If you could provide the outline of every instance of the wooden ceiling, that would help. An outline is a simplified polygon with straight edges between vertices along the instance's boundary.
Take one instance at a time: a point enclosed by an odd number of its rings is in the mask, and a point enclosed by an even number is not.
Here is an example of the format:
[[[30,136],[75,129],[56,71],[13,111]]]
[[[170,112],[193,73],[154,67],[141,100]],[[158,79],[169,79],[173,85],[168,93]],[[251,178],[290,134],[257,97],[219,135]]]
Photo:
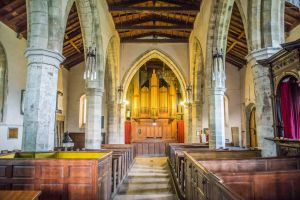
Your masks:
[[[187,42],[190,34],[193,28],[193,24],[195,20],[196,16],[200,9],[201,0],[125,0],[107,0],[111,14],[115,23],[117,31],[118,31],[122,42]]]
[[[246,59],[245,58],[248,53],[248,50],[246,37],[244,27],[241,16],[239,12],[238,7],[234,4],[229,30],[227,42],[227,44],[226,61],[238,67],[238,68],[242,68],[246,63]],[[284,17],[285,33],[289,32],[298,25],[300,24],[300,9],[294,5],[286,1],[285,4],[285,13]]]
[[[75,4],[71,8],[68,19],[65,33],[64,38],[63,50],[63,54],[66,58],[63,65],[68,69],[84,60],[84,50],[81,31],[77,10]],[[27,38],[27,21],[26,4],[26,0],[0,0],[0,21],[1,21],[17,33],[18,37],[22,37]]]
[[[122,42],[187,42],[190,34],[193,28],[193,23],[200,8],[201,0],[107,0],[109,8]],[[84,54],[81,30],[78,16],[75,4],[74,4],[69,15],[64,41],[63,50],[63,55],[67,58],[63,64],[67,69],[83,61],[84,59]],[[227,45],[227,53],[226,60],[236,66],[240,68],[246,63],[245,57],[248,53],[248,51],[244,28],[241,17],[236,5],[234,5],[229,31]],[[16,32],[19,37],[27,38],[27,27],[26,0],[0,0],[0,20]],[[285,11],[285,31],[288,32],[300,23],[300,9],[290,3],[286,2]]]

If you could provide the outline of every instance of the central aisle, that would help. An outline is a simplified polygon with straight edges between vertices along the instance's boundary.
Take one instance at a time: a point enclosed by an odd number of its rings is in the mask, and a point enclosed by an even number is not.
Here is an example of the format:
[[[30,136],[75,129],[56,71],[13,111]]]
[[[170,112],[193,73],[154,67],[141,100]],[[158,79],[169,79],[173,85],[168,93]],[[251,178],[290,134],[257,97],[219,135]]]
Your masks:
[[[137,157],[131,169],[128,174],[128,177],[124,181],[119,190],[117,195],[115,196],[114,200],[154,200],[177,200],[177,197],[174,191],[171,178],[170,171],[167,161],[166,157]]]

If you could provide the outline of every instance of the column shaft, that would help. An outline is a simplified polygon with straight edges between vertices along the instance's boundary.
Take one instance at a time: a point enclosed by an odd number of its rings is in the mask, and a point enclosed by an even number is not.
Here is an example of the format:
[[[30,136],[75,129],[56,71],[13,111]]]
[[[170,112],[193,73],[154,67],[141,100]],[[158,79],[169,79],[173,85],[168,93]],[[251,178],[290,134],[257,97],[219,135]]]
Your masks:
[[[209,147],[210,149],[214,149],[225,148],[225,132],[224,111],[224,96],[225,88],[213,88],[209,90],[209,127],[210,131],[209,138]]]
[[[86,88],[87,108],[86,124],[85,131],[85,148],[88,149],[101,149],[102,136],[101,135],[101,126],[102,106],[102,100],[103,92],[101,89],[93,88]]]
[[[256,124],[257,140],[258,146],[262,151],[262,157],[276,156],[277,154],[276,150],[276,146],[274,142],[266,140],[265,138],[268,137],[274,138],[273,118],[273,114],[272,101],[271,97],[272,93],[271,78],[272,78],[268,67],[263,66],[257,63],[258,60],[262,60],[268,58],[280,50],[280,48],[266,48],[251,52],[247,57],[248,62],[252,67],[252,71],[254,84],[254,88],[256,101]]]
[[[44,151],[53,150],[54,146],[54,134],[55,114],[56,106],[57,86],[58,70],[60,63],[64,60],[63,56],[59,53],[44,49],[27,49],[25,53],[28,60],[27,82],[26,87],[26,92],[24,102],[24,117],[23,126],[24,124],[23,137],[22,150],[27,151]]]

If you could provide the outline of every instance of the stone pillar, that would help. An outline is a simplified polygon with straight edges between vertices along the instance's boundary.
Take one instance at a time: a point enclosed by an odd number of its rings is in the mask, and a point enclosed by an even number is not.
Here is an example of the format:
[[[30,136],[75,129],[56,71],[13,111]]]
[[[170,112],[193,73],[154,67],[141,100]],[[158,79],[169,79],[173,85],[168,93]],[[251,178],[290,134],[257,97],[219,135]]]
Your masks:
[[[125,142],[125,129],[126,113],[126,105],[122,104],[119,104],[118,109],[118,131],[116,141],[117,144],[124,144]]]
[[[54,146],[54,134],[55,116],[56,104],[57,88],[58,72],[60,64],[65,58],[59,53],[45,49],[30,48],[25,51],[25,55],[28,60],[28,65],[26,91],[24,103],[23,139],[22,150],[27,151],[46,151],[53,150]]]
[[[208,90],[209,108],[209,127],[210,131],[209,136],[209,148],[214,149],[225,148],[225,133],[224,110],[224,103],[225,81],[225,68],[224,61],[222,53],[217,52],[213,56],[213,64],[211,72],[211,86]]]
[[[209,127],[210,131],[209,136],[209,147],[210,149],[214,149],[225,148],[225,132],[224,111],[224,96],[225,88],[212,88],[214,89],[209,89]]]
[[[184,122],[184,134],[185,136],[184,143],[192,143],[192,114],[191,116],[192,112],[192,105],[187,103],[183,106],[184,112],[183,118]]]
[[[192,142],[195,143],[199,143],[200,141],[200,136],[201,135],[196,135],[197,131],[200,134],[200,133],[202,129],[202,111],[201,113],[202,107],[202,103],[201,105],[200,101],[194,101],[192,104],[192,126]]]
[[[118,125],[117,127],[118,121],[117,117],[118,113],[118,105],[113,101],[109,101],[108,106],[108,141],[109,144],[117,144],[118,142]]]
[[[270,69],[257,63],[258,60],[262,60],[268,58],[280,50],[280,48],[266,48],[251,52],[247,57],[249,64],[251,65],[253,77],[255,94],[256,102],[256,127],[258,147],[262,150],[262,156],[264,157],[277,156],[276,147],[275,142],[264,139],[267,137],[272,138],[274,137],[273,119],[272,98],[271,99],[272,91],[271,80]]]
[[[101,149],[102,136],[101,135],[101,126],[102,106],[102,102],[103,90],[98,88],[86,88],[87,108],[86,116],[85,137],[85,148],[88,149]]]

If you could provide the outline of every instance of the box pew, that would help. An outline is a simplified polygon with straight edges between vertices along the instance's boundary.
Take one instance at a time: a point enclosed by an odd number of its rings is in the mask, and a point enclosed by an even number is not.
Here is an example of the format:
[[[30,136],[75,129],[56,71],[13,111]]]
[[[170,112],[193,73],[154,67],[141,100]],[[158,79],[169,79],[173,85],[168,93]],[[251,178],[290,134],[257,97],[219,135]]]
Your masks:
[[[206,159],[226,158],[259,157],[261,156],[261,151],[259,150],[211,150],[201,147],[203,148],[193,148],[179,149],[175,150],[175,168],[171,169],[173,170],[173,177],[175,177],[175,182],[180,195],[181,199],[184,199],[186,195],[186,191],[187,179],[191,177],[187,168],[190,164],[187,164],[187,160],[185,158],[185,153],[187,152],[193,156],[194,158],[199,160]]]
[[[101,146],[102,150],[83,150],[86,151],[104,151],[104,152],[108,151],[112,151],[112,164],[111,189],[111,198],[113,198],[117,193],[119,187],[123,181],[126,177],[129,170],[129,169],[133,163],[134,158],[135,156],[134,149],[133,145],[119,144],[102,144]]]
[[[112,152],[104,152],[29,152],[11,153],[0,156],[0,190],[41,190],[42,194],[39,198],[40,200],[65,199],[71,200],[80,199],[105,200],[109,200],[111,195],[111,166]]]
[[[188,153],[184,153],[187,160],[187,173],[188,174],[186,181],[186,199],[192,200],[197,199],[229,199],[296,199],[300,199],[300,157],[286,158],[236,158],[220,159],[220,157],[214,158],[218,160],[204,160],[210,158],[205,158],[201,160],[197,159]]]
[[[181,152],[182,152],[187,149],[191,149],[189,150],[196,149],[208,149],[208,145],[204,144],[192,144],[174,143],[170,143],[167,149],[167,154],[170,159],[171,165],[173,169],[176,169],[176,153]]]
[[[84,149],[81,151],[104,151],[104,152],[108,151],[112,151],[112,169],[111,186],[112,198],[116,194],[120,185],[127,175],[129,169],[133,163],[133,161],[135,157],[134,147],[133,145],[121,144],[102,144],[101,146],[101,150],[92,150]],[[59,147],[55,149],[61,151],[70,151],[70,148],[65,148]]]

